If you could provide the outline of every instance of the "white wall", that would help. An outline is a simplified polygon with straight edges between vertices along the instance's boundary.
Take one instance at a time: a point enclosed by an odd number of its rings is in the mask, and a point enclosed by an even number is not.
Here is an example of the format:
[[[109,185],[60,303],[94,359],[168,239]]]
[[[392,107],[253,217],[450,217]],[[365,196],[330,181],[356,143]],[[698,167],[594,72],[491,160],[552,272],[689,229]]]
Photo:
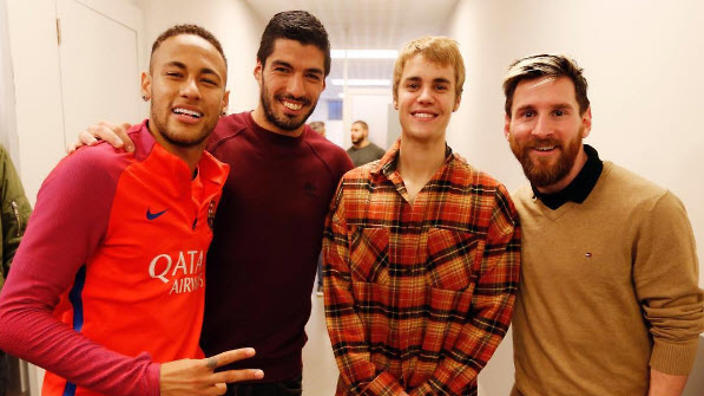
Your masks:
[[[16,116],[19,161],[22,166],[20,174],[29,200],[33,203],[40,185],[50,170],[65,153],[59,70],[59,64],[55,17],[56,16],[55,0],[37,0],[30,2],[22,0],[7,0],[8,29],[14,77]]]
[[[697,237],[700,262],[704,256],[704,180],[701,176],[700,153],[704,151],[704,135],[701,127],[704,51],[704,2],[696,0],[679,0],[663,2],[653,0],[527,1],[503,0],[461,0],[451,22],[450,35],[460,43],[468,73],[461,107],[452,120],[448,134],[449,143],[472,163],[503,181],[511,191],[526,183],[518,163],[513,157],[503,136],[504,100],[501,85],[503,74],[511,61],[525,55],[544,52],[564,53],[575,58],[584,69],[590,85],[589,93],[593,112],[593,129],[586,142],[595,146],[603,159],[612,160],[672,190],[682,199],[687,209]],[[487,395],[505,395],[510,387],[505,378],[513,372],[509,339],[502,346],[480,379]],[[700,285],[704,285],[704,271],[700,270]]]
[[[252,110],[256,107],[259,99],[259,89],[253,74],[260,37],[267,22],[260,19],[243,0],[211,0],[207,1],[177,0],[136,0],[144,12],[146,49],[150,52],[152,43],[160,33],[175,24],[186,23],[198,24],[212,32],[221,43],[228,61],[228,88],[231,92],[230,97],[229,113]]]

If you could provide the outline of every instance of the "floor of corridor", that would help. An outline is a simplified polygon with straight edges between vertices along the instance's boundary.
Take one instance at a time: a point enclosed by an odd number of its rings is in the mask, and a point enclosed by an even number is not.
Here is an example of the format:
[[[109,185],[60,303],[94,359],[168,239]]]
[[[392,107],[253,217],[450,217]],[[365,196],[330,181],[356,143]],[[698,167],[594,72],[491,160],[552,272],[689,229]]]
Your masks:
[[[318,297],[313,292],[312,299],[312,310],[310,318],[305,329],[308,336],[308,340],[303,350],[303,396],[329,396],[334,395],[338,376],[338,372],[325,324],[323,297]]]

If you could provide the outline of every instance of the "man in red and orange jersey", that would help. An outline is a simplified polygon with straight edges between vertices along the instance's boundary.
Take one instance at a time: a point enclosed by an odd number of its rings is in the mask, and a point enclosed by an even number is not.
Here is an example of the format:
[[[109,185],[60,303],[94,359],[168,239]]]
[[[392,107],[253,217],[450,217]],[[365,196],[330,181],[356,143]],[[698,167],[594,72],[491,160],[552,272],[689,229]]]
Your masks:
[[[116,152],[107,144],[80,150],[60,162],[45,181],[39,193],[36,208],[0,299],[0,348],[47,369],[42,395],[208,395],[225,393],[225,382],[262,379],[261,370],[237,370],[214,373],[214,368],[255,355],[252,348],[233,350],[205,359],[199,345],[204,306],[205,256],[212,237],[213,218],[229,168],[203,151],[208,138],[228,102],[226,87],[226,60],[218,40],[199,26],[179,25],[164,32],[153,44],[149,72],[141,74],[143,99],[151,101],[150,118],[128,131],[137,149],[132,153]]]

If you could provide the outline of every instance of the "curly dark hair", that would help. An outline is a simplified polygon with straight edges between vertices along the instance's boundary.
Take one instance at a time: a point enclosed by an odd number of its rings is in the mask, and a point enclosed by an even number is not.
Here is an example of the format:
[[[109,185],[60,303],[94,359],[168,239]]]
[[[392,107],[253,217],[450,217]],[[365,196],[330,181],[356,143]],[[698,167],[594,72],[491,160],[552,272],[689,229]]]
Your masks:
[[[179,24],[181,25],[176,25],[168,29],[159,35],[152,45],[151,54],[152,55],[166,39],[183,34],[189,34],[199,36],[213,45],[220,54],[225,62],[226,69],[227,71],[227,59],[225,55],[221,44],[217,38],[209,31],[197,25],[191,24]]]

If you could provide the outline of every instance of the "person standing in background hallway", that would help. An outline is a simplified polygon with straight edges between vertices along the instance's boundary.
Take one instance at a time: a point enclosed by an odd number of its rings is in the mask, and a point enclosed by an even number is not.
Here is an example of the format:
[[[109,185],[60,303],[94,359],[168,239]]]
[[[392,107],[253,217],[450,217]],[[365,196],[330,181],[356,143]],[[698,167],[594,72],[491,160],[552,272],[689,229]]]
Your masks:
[[[592,396],[621,395],[676,396],[681,394],[695,358],[699,335],[704,329],[704,295],[697,285],[698,267],[693,233],[683,204],[674,194],[611,162],[601,160],[595,148],[582,143],[591,131],[592,117],[586,81],[579,66],[571,59],[561,55],[541,54],[519,59],[510,66],[503,84],[505,95],[505,135],[530,184],[514,194],[523,234],[521,280],[513,321],[515,376],[514,396],[577,395]]]
[[[353,122],[351,128],[351,138],[352,146],[347,151],[355,167],[357,167],[382,158],[386,151],[368,140],[369,131],[367,122],[358,119],[357,121]]]
[[[325,123],[322,121],[313,121],[309,123],[310,128],[312,129],[320,135],[324,137],[326,136]]]
[[[0,228],[2,240],[0,247],[1,270],[0,275],[0,291],[6,279],[12,262],[25,230],[32,209],[27,199],[20,179],[9,155],[4,147],[0,144]],[[0,349],[0,396],[4,396],[9,383],[8,372],[8,356]]]

